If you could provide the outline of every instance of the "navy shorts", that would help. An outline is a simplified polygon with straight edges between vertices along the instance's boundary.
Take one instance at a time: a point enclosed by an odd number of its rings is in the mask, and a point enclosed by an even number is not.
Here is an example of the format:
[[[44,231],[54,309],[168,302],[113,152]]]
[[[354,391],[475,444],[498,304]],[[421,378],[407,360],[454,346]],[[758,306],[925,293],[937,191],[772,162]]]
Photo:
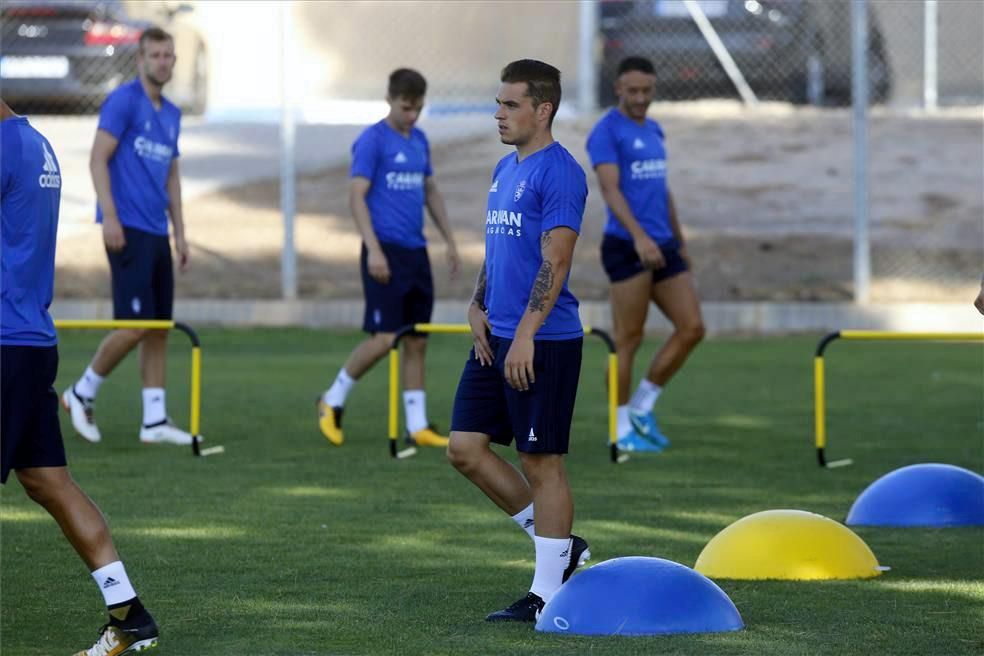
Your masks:
[[[53,387],[58,367],[58,352],[56,346],[46,347],[16,346],[3,345],[0,349],[2,364],[0,408],[0,484],[6,483],[10,470],[37,467],[61,467],[67,464],[58,415],[59,399]]]
[[[391,275],[388,284],[381,284],[370,276],[368,270],[368,251],[364,244],[361,253],[360,264],[365,300],[363,330],[368,333],[393,333],[405,325],[430,322],[434,301],[433,285],[430,262],[426,248],[407,248],[387,243],[380,243],[387,260]]]
[[[645,270],[634,247],[633,242],[605,234],[601,248],[602,264],[609,278],[612,283],[619,282],[635,276]],[[675,239],[659,245],[666,262],[664,267],[652,271],[653,283],[657,283],[688,271],[689,267],[679,252],[679,244]]]
[[[517,451],[535,454],[566,454],[569,448],[570,430],[576,397],[581,363],[583,338],[564,340],[536,340],[534,350],[534,369],[535,381],[526,392],[518,391],[509,386],[504,376],[504,362],[513,340],[491,336],[490,345],[495,356],[493,365],[483,367],[472,350],[460,379],[454,402],[451,431],[483,433],[490,436],[493,442],[508,446],[515,437]]]
[[[172,318],[174,294],[174,277],[169,239],[166,235],[157,235],[124,226],[126,245],[122,251],[116,252],[107,251],[111,272],[114,314],[114,319],[167,320]]]

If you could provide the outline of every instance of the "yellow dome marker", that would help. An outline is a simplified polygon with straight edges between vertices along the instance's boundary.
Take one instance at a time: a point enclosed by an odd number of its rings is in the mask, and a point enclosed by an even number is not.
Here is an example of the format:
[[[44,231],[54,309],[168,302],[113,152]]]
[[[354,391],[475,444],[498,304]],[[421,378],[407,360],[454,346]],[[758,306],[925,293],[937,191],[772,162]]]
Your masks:
[[[704,547],[693,569],[712,579],[787,580],[859,579],[879,576],[886,568],[880,567],[876,558],[865,542],[844,525],[821,515],[805,511],[784,509],[758,512],[736,521],[721,531]]]

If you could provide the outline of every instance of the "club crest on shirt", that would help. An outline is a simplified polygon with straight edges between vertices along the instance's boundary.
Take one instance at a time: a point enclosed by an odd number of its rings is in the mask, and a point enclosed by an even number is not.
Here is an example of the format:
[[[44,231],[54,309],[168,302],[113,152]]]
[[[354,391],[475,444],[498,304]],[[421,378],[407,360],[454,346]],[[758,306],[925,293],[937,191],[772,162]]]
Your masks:
[[[151,129],[151,124],[149,120],[147,121],[145,121],[144,128],[145,131],[150,131]]]
[[[527,183],[524,179],[517,186],[514,193],[514,201],[517,202],[519,201],[525,191]]]

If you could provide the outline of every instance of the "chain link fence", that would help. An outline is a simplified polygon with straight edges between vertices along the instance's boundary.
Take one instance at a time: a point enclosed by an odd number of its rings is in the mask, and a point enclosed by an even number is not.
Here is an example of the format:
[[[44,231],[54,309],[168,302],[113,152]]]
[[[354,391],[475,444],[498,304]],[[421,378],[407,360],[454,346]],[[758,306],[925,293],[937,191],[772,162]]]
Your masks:
[[[299,120],[299,157],[307,158],[298,181],[299,233],[330,236],[299,244],[301,297],[359,296],[350,276],[352,227],[343,195],[347,149],[357,125],[381,119],[386,75],[401,65],[420,69],[430,82],[424,128],[436,136],[435,165],[456,228],[478,253],[481,231],[472,230],[473,218],[481,215],[488,172],[502,151],[489,127],[498,71],[510,59],[533,56],[557,65],[564,74],[564,101],[556,135],[587,168],[584,140],[601,109],[613,103],[612,76],[621,57],[648,55],[656,64],[658,81],[653,116],[664,124],[670,156],[669,177],[690,239],[698,280],[706,300],[851,300],[853,209],[851,12],[849,0],[602,0],[595,2],[291,2],[287,38],[281,36],[282,3],[5,0],[2,5],[0,92],[16,111],[57,115],[54,130],[80,142],[60,149],[63,164],[87,181],[85,157],[99,104],[109,90],[133,75],[136,37],[151,22],[175,34],[179,65],[165,93],[191,113],[204,110],[204,119],[188,119],[182,148],[186,187],[224,172],[222,197],[188,195],[186,216],[204,279],[185,281],[181,295],[279,296],[276,276],[237,276],[224,292],[220,281],[241,261],[252,271],[280,267],[277,185],[250,182],[277,177],[276,124],[280,117],[282,89],[287,88]],[[984,262],[983,187],[984,3],[974,0],[868,0],[869,190],[874,301],[959,300],[977,284]],[[604,208],[593,186],[575,278],[583,297],[604,300],[606,293],[593,239],[599,239]],[[239,245],[222,217],[258,214],[253,242]],[[466,297],[470,283],[438,283],[438,294]],[[253,278],[271,285],[242,288],[236,283]],[[593,96],[599,109],[579,112]],[[198,144],[217,149],[199,157]],[[86,199],[86,222],[91,222],[91,199]]]

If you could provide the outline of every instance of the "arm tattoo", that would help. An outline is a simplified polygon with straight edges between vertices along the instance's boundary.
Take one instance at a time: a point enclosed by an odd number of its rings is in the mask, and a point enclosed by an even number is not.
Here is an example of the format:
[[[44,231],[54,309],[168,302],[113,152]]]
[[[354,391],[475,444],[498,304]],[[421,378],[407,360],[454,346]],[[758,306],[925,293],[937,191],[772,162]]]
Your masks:
[[[481,309],[486,310],[485,303],[485,298],[487,286],[487,277],[485,263],[484,261],[479,272],[476,288],[472,299]]]
[[[552,263],[548,260],[544,260],[539,270],[530,294],[528,309],[534,312],[543,312],[547,306],[547,301],[554,284],[554,273]]]
[[[552,264],[548,259],[544,258],[533,285],[528,304],[528,310],[535,312],[542,312],[545,310],[548,298],[552,289],[554,281],[554,273]],[[541,248],[541,254],[550,244],[552,239],[550,231],[546,231],[541,234],[540,244]]]

